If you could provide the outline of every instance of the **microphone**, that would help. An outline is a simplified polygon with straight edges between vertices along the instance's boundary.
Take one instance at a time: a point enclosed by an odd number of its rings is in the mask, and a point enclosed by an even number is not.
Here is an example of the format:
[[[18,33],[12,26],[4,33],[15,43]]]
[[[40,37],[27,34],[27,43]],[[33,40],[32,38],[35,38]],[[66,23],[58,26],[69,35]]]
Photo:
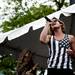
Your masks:
[[[45,20],[51,22],[51,20],[46,16],[43,18],[47,19]]]

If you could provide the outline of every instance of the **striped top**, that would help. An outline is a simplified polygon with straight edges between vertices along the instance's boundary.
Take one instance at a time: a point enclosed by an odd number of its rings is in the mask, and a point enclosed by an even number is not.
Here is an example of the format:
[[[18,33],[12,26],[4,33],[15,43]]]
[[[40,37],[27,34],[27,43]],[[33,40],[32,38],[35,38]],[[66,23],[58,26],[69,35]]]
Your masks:
[[[72,69],[72,62],[70,57],[67,52],[67,50],[70,46],[69,39],[67,34],[66,33],[64,39],[57,41],[59,40],[54,39],[54,37],[52,36],[50,41],[49,44],[50,45],[49,50],[49,55],[48,64],[48,68],[52,68],[63,69]]]

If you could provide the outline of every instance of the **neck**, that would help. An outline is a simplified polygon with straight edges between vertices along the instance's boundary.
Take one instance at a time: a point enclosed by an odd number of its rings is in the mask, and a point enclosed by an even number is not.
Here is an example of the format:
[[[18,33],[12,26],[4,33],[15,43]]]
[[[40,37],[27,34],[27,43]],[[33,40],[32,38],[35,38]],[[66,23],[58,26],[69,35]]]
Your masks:
[[[58,29],[54,31],[54,35],[57,36],[62,36],[64,33],[60,30],[62,29]]]

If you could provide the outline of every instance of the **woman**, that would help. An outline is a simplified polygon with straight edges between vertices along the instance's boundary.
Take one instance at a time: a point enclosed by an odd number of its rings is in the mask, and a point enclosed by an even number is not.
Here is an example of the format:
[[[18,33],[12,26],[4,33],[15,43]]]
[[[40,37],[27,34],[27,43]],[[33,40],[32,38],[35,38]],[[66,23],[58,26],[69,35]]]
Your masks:
[[[17,75],[36,75],[36,70],[37,64],[34,64],[32,58],[32,54],[30,50],[28,50],[24,49],[21,53],[18,59],[17,68]]]
[[[66,74],[73,75],[73,70],[72,65],[71,56],[74,57],[75,57],[75,37],[73,35],[65,34],[64,31],[64,23],[58,19],[56,18],[54,18],[50,21],[52,22],[47,22],[47,23],[43,29],[40,35],[40,40],[43,44],[47,44],[49,49],[49,53],[48,66],[48,75],[52,75],[57,74],[55,75],[59,74],[57,75],[61,74],[60,75],[62,74],[65,75]]]

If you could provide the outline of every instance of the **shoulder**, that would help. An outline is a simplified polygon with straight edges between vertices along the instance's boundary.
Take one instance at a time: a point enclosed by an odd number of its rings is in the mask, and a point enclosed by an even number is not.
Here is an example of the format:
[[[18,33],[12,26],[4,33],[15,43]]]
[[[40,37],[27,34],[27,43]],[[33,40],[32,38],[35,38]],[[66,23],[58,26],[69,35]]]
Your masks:
[[[68,35],[70,42],[71,42],[75,41],[75,36],[73,35]]]

